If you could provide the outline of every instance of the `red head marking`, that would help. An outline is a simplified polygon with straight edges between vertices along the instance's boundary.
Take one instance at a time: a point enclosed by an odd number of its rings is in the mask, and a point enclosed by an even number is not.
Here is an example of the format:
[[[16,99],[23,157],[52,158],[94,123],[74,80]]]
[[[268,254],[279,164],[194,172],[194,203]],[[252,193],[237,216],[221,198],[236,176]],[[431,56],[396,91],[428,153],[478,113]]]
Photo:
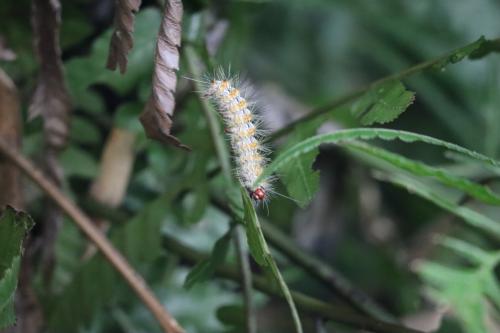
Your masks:
[[[252,199],[256,200],[257,201],[262,201],[264,200],[266,196],[266,193],[264,189],[265,188],[259,187],[258,188],[254,190],[251,194]]]

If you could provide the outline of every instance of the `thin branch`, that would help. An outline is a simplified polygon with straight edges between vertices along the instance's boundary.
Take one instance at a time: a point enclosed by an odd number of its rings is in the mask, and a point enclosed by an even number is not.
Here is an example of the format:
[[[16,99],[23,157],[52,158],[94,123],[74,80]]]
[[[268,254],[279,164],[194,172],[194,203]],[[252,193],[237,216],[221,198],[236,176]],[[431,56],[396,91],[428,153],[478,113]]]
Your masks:
[[[292,122],[274,133],[268,137],[268,141],[273,141],[289,133],[298,125],[304,123],[331,111],[337,108],[345,105],[353,101],[368,91],[381,84],[394,80],[400,80],[420,72],[431,68],[445,61],[460,50],[465,49],[477,43],[476,41],[467,45],[451,51],[434,59],[423,62],[396,73],[377,80],[348,94],[322,106],[312,110],[310,113]],[[500,39],[485,41],[492,45],[497,45],[500,43]],[[495,52],[494,48],[488,49],[479,55],[482,57],[491,52]],[[472,53],[473,59],[476,54]],[[478,51],[484,49],[480,47]]]
[[[423,332],[398,325],[362,316],[343,307],[334,306],[319,300],[298,292],[292,292],[292,296],[297,305],[300,309],[313,315],[318,315],[326,319],[345,324],[361,329],[375,332],[386,333],[421,333]],[[163,238],[163,246],[167,250],[193,265],[202,260],[206,259],[209,256],[200,252],[180,242],[174,237],[164,233]],[[275,297],[283,298],[282,294],[273,284],[269,283],[267,279],[261,276],[253,276],[253,280],[255,288],[266,294]],[[215,273],[218,277],[229,279],[237,283],[241,283],[241,281],[238,270],[233,266],[225,264],[217,267]]]
[[[158,321],[164,332],[171,333],[183,333],[184,331],[177,322],[161,304],[138,273],[133,269],[122,255],[98,229],[94,225],[90,219],[70,200],[53,184],[48,180],[45,175],[20,153],[2,139],[0,139],[0,151],[5,157],[9,159],[44,191],[74,222],[81,230],[96,246],[115,269],[121,274],[124,279],[135,292],[152,313]]]
[[[245,244],[245,235],[243,227],[240,225],[236,225],[233,232],[238,258],[238,262],[241,275],[240,277],[243,290],[245,310],[246,328],[246,333],[257,333],[257,326],[255,310],[252,300],[252,272],[250,266],[249,255],[248,250]]]

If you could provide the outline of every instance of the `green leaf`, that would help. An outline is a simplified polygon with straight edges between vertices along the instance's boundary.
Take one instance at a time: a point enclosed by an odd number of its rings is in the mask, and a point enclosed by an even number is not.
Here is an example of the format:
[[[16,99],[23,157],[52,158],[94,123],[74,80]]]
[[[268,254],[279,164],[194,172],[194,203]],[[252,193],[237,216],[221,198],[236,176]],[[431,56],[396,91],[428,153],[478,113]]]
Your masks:
[[[392,140],[398,139],[407,142],[422,142],[445,148],[449,150],[463,154],[482,162],[496,167],[500,167],[500,162],[476,152],[469,150],[458,145],[428,136],[405,131],[376,128],[360,128],[356,129],[341,130],[331,133],[317,135],[301,142],[288,149],[283,152],[269,165],[255,182],[257,184],[270,175],[279,170],[296,158],[313,150],[322,144],[328,143],[341,144],[344,142],[356,140],[369,140],[373,139]]]
[[[419,270],[419,274],[425,282],[438,288],[432,291],[431,296],[440,302],[447,304],[452,306],[456,312],[457,318],[462,321],[467,333],[482,333],[487,332],[484,320],[485,313],[485,303],[482,295],[481,284],[483,279],[476,276],[475,272],[470,270],[447,267],[437,263],[427,262],[421,264]]]
[[[500,39],[496,39],[492,40],[486,40],[481,44],[479,48],[477,48],[472,52],[470,53],[469,58],[473,60],[480,59],[490,54],[491,53],[500,53]]]
[[[78,176],[86,178],[94,178],[97,174],[98,170],[98,166],[95,160],[88,152],[73,145],[64,150],[60,157],[60,162],[64,169],[65,173],[67,177],[72,176]]]
[[[485,39],[482,35],[478,40],[471,44],[465,46],[454,51],[433,66],[435,68],[440,70],[449,64],[454,64],[461,61],[466,57],[474,55],[477,52],[485,47],[487,42],[492,42]]]
[[[89,56],[72,59],[66,63],[67,82],[75,103],[79,106],[88,110],[93,108],[93,104],[87,100],[91,97],[88,90],[89,86],[99,83],[106,84],[111,87],[118,93],[122,95],[125,94],[138,85],[145,78],[150,77],[153,66],[153,62],[154,48],[161,19],[160,13],[157,9],[149,8],[140,11],[136,16],[134,28],[134,47],[131,51],[128,57],[128,67],[127,72],[123,75],[116,71],[110,71],[105,69],[105,64],[109,50],[109,41],[113,30],[109,29],[96,39]]]
[[[77,6],[79,5],[67,4],[64,8],[64,16],[72,19],[63,19],[61,22],[60,36],[60,40],[61,48],[64,50],[79,44],[86,38],[87,38],[92,34],[94,30],[94,26],[88,18],[88,15]]]
[[[114,115],[114,126],[125,129],[133,133],[137,134],[143,131],[142,125],[140,124],[139,117],[140,113],[142,112],[143,104],[136,102],[129,102],[121,105],[116,111]]]
[[[80,116],[73,116],[71,120],[71,130],[70,135],[72,141],[77,143],[92,144],[97,144],[101,142],[101,134],[98,129],[96,125],[85,118]]]
[[[316,148],[305,154],[294,158],[280,170],[280,178],[286,188],[288,193],[297,203],[302,208],[306,206],[313,198],[319,186],[319,171],[312,170],[312,166],[320,150]],[[283,150],[285,150],[295,144],[315,134],[318,127],[324,120],[322,116],[314,121],[299,125],[294,130]]]
[[[291,159],[292,160],[282,168],[280,173],[280,177],[287,189],[288,194],[294,199],[301,208],[304,208],[312,200],[318,189],[319,183],[319,171],[312,170],[312,165],[320,151],[315,150]]]
[[[244,188],[241,188],[241,192],[245,214],[244,220],[250,252],[257,263],[262,267],[268,269],[278,283],[281,290],[289,306],[294,322],[295,328],[298,333],[303,333],[302,325],[293,299],[289,289],[279,270],[275,261],[271,254],[262,232],[261,226],[254,208],[248,194]]]
[[[228,199],[228,203],[232,213],[233,213],[234,217],[237,221],[235,222],[244,223],[244,217],[245,213],[242,200],[242,197],[240,193],[240,186],[235,184],[233,184],[233,185],[226,189],[226,196]]]
[[[253,258],[259,265],[264,267],[268,265],[268,261],[267,256],[270,256],[270,252],[262,232],[260,224],[255,210],[246,190],[241,187],[241,196],[243,201],[244,215],[244,220],[249,248]]]
[[[218,239],[214,246],[210,257],[200,262],[196,265],[192,269],[187,276],[184,283],[184,288],[189,289],[197,283],[205,281],[209,279],[213,274],[218,266],[222,264],[225,260],[229,248],[231,237],[232,228],[222,236],[222,237]]]
[[[228,326],[232,326],[234,327],[241,328],[245,327],[246,320],[245,317],[245,311],[243,306],[239,305],[225,305],[218,308],[216,314],[217,319],[223,323]]]
[[[478,247],[470,243],[456,238],[450,237],[444,237],[439,240],[439,242],[442,246],[454,251],[456,254],[461,256],[467,259],[474,264],[480,264],[483,262],[488,262],[494,259],[489,253]]]
[[[22,243],[25,236],[33,226],[33,222],[27,214],[17,211],[8,205],[0,215],[0,330],[15,323],[14,306],[14,297],[18,279],[21,257],[23,251],[22,247]]]
[[[182,210],[183,219],[189,223],[196,223],[202,219],[208,206],[209,202],[209,197],[207,184],[203,181],[192,188],[193,192],[186,195],[182,202]]]
[[[494,270],[500,261],[500,251],[488,252],[470,243],[454,238],[446,237],[441,240],[442,245],[452,250],[459,255],[468,259],[473,263],[473,267],[469,266],[459,267],[461,266],[452,267],[426,260],[417,267],[417,271],[424,281],[433,287],[432,296],[440,301],[451,305],[457,317],[462,323],[466,332],[478,333],[487,331],[486,320],[489,315],[496,316],[500,315],[498,308],[492,307],[489,311],[485,305],[491,299],[496,305],[500,304],[499,294],[500,288]]]
[[[415,96],[414,92],[408,91],[401,82],[396,80],[383,83],[374,87],[367,92],[353,103],[351,110],[354,115],[359,118],[363,125],[370,125],[376,123],[387,123],[393,121],[401,114],[413,103]]]
[[[57,265],[55,265],[51,281],[51,292],[59,293],[71,282],[74,275],[79,269],[81,264],[81,258],[88,243],[76,225],[69,220],[65,219],[55,243],[55,254]]]
[[[500,203],[500,197],[490,190],[488,187],[477,184],[465,178],[453,175],[447,170],[430,166],[420,162],[409,159],[401,155],[393,153],[381,148],[376,147],[360,142],[346,142],[343,145],[365,153],[371,156],[379,158],[399,168],[407,171],[417,176],[431,177],[446,185],[463,191],[473,197],[485,203],[499,205]]]
[[[488,217],[476,211],[464,206],[461,206],[448,198],[442,193],[435,191],[430,187],[407,176],[396,174],[377,174],[376,177],[381,180],[386,181],[407,189],[411,193],[419,196],[435,204],[445,210],[461,218],[470,225],[500,238],[500,224],[494,221]]]
[[[186,171],[190,172],[186,177],[190,178],[192,182],[192,192],[187,195],[183,200],[181,205],[183,219],[189,223],[195,223],[201,220],[205,213],[209,203],[209,197],[207,180],[206,175],[206,167],[211,155],[210,153],[203,151],[195,152],[190,156],[191,160],[191,169]]]
[[[95,314],[100,312],[104,306],[113,307],[116,301],[121,301],[120,305],[129,304],[134,301],[129,292],[122,293],[116,292],[122,288],[126,288],[125,284],[108,262],[99,253],[87,261],[82,263],[79,268],[71,272],[73,276],[70,281],[66,281],[66,286],[60,293],[51,295],[49,308],[46,315],[47,321],[51,331],[62,332],[74,332],[90,323]],[[114,227],[109,237],[115,246],[140,273],[144,273],[144,270],[150,268],[151,264],[162,255],[161,238],[161,231],[162,225],[169,209],[168,203],[181,191],[190,185],[180,181],[170,187],[168,193],[155,199],[142,208],[138,214],[122,225]]]

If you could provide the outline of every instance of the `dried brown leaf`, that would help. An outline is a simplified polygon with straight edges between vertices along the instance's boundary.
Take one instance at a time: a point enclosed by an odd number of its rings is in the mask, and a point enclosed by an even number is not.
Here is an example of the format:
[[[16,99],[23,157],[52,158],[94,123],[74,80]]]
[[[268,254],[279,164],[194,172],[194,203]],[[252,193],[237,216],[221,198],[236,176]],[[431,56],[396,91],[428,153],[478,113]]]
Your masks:
[[[68,138],[69,128],[69,118],[71,106],[70,99],[64,80],[63,67],[61,59],[61,52],[59,44],[60,13],[61,11],[59,0],[34,0],[32,3],[32,21],[34,33],[35,47],[40,65],[40,70],[37,84],[31,105],[29,109],[29,117],[31,119],[40,115],[44,118],[44,133],[48,147],[58,150],[64,147]]]
[[[133,48],[133,38],[135,14],[138,11],[141,4],[141,0],[115,0],[115,10],[114,23],[115,29],[111,38],[107,63],[107,68],[114,71],[118,66],[122,74],[126,72],[127,64],[127,59],[129,51]]]
[[[39,116],[43,117],[45,146],[44,157],[44,167],[52,182],[60,186],[63,178],[63,171],[58,162],[58,154],[66,145],[69,134],[69,123],[71,107],[70,98],[64,80],[63,64],[61,58],[61,51],[59,43],[59,35],[61,20],[61,8],[59,0],[32,0],[32,23],[34,35],[34,45],[40,67],[36,89],[29,110],[30,119]],[[41,231],[42,267],[45,283],[49,285],[55,263],[54,248],[56,239],[63,220],[62,212],[51,202],[47,202],[45,212],[43,227]]]
[[[152,94],[140,118],[142,124],[148,137],[167,144],[172,144],[177,147],[189,150],[187,146],[181,144],[179,140],[170,133],[175,105],[175,93],[177,82],[176,72],[179,68],[179,49],[181,42],[181,24],[183,11],[182,2],[179,0],[169,0],[165,2],[164,14],[158,37],[156,48],[152,87]]]

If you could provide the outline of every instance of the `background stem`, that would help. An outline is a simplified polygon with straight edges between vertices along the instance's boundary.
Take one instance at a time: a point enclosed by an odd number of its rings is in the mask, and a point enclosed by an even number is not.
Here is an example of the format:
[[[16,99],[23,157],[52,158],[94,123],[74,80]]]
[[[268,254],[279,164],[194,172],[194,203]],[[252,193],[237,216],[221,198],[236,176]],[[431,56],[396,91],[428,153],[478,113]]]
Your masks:
[[[292,291],[291,295],[298,307],[303,311],[316,316],[318,315],[326,319],[345,324],[354,327],[370,331],[384,333],[422,333],[421,331],[415,330],[396,324],[389,323],[379,320],[366,317],[345,308],[331,305],[322,301],[308,296],[299,292]],[[182,243],[168,234],[163,234],[163,246],[171,253],[179,256],[184,260],[193,265],[202,260],[208,258],[208,255],[200,252]],[[278,289],[265,278],[260,276],[253,276],[253,284],[256,289],[264,293],[274,297],[284,298],[282,292]],[[215,273],[217,276],[241,283],[238,270],[234,267],[226,264],[217,266]]]
[[[241,225],[237,224],[233,232],[236,248],[240,273],[240,277],[243,290],[245,312],[246,328],[247,333],[257,333],[257,320],[255,312],[255,307],[253,306],[252,295],[252,272],[250,266],[249,255],[245,240],[245,233],[244,229]]]
[[[45,175],[20,153],[0,138],[0,153],[10,160],[45,192],[72,220],[80,229],[96,246],[102,253],[108,262],[116,269],[154,316],[162,328],[164,332],[171,333],[181,333],[185,331],[182,328],[163,306],[140,276],[130,265],[122,255],[100,231],[84,213],[53,184],[47,179]]]

